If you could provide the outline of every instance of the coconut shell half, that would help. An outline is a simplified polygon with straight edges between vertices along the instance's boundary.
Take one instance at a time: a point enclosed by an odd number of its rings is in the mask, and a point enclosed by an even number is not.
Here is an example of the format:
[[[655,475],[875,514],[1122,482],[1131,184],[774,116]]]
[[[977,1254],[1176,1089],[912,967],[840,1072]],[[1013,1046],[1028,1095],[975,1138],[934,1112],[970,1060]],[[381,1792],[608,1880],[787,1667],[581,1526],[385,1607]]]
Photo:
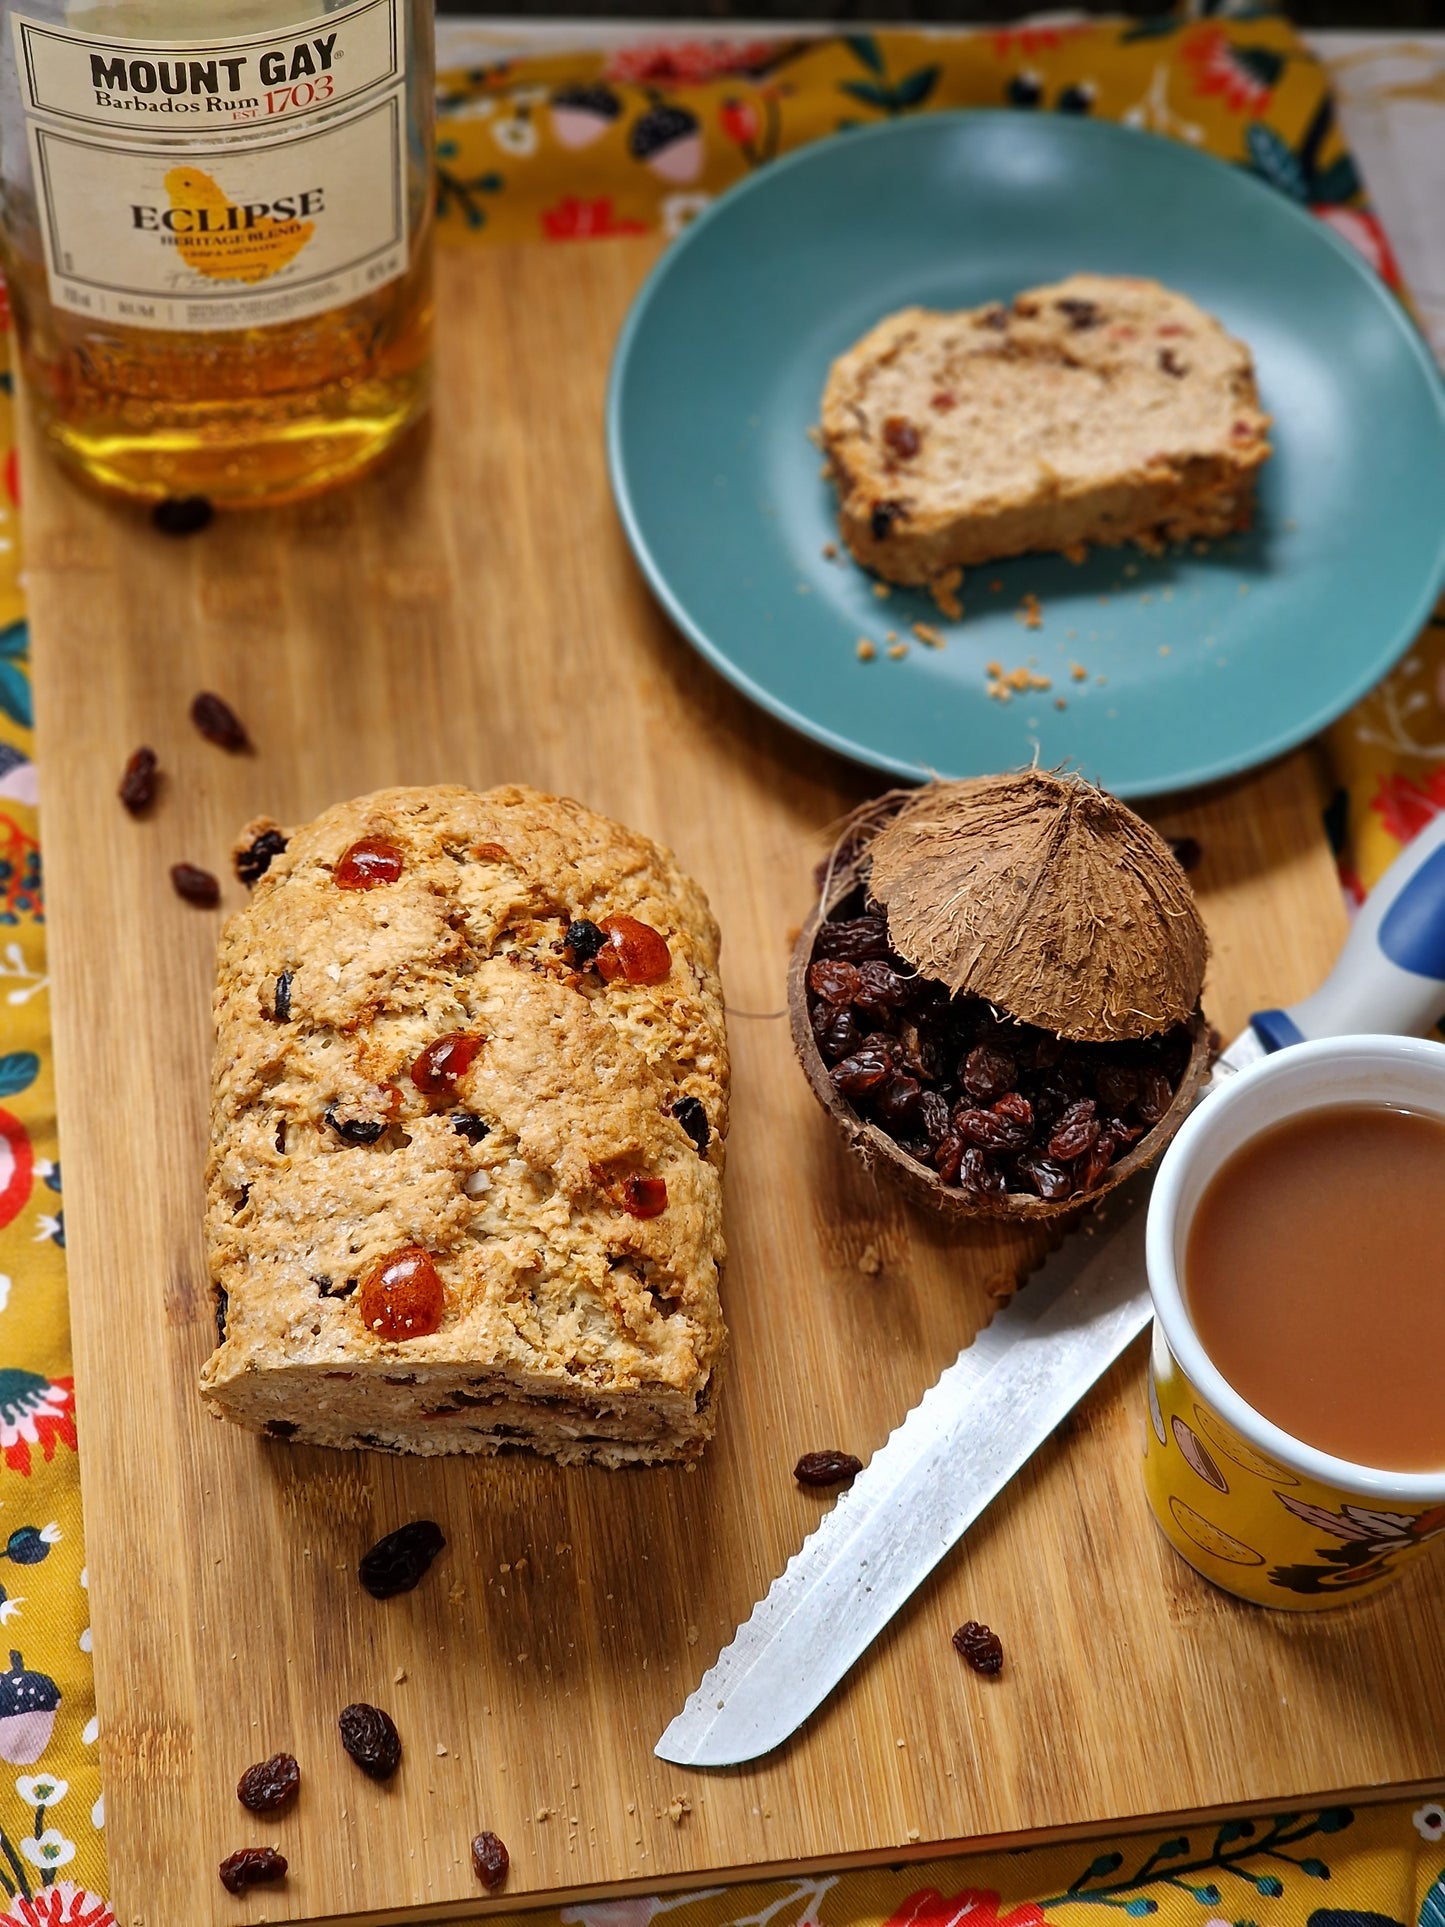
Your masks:
[[[1065,1218],[1089,1207],[1160,1154],[1188,1114],[1209,1070],[1212,1036],[1198,1000],[1204,965],[1203,932],[1189,887],[1167,845],[1141,824],[1183,884],[1183,903],[1179,906],[1165,883],[1160,911],[1181,939],[1174,974],[1197,967],[1188,1003],[1181,983],[1161,1005],[1161,1021],[1140,1026],[1119,1004],[1110,1005],[1117,1014],[1087,1030],[1079,1028],[1079,981],[1073,978],[1069,1030],[1050,1020],[1045,996],[1025,997],[1025,1010],[983,990],[971,971],[961,981],[921,963],[895,928],[895,902],[880,896],[876,852],[884,833],[916,807],[927,835],[932,836],[926,791],[881,799],[846,825],[827,869],[822,895],[799,935],[789,970],[789,1010],[795,1048],[815,1095],[853,1152],[915,1198],[949,1218],[1030,1221]],[[810,1023],[807,978],[820,925],[860,886],[886,909],[892,946],[926,975],[948,984],[958,994],[983,997],[1011,1017],[1080,1041],[1100,1042],[1145,1036],[1186,1024],[1192,1049],[1168,1112],[1087,1192],[1051,1202],[1030,1192],[1009,1192],[996,1199],[943,1183],[934,1171],[904,1151],[887,1132],[859,1114],[835,1088]],[[1002,973],[986,974],[987,982],[1059,988],[1064,980],[1055,966],[1039,971],[1007,958],[1005,949],[985,931],[976,930],[964,946],[970,956],[1002,962]],[[1070,842],[1068,826],[1034,842],[1043,862]],[[902,867],[916,893],[920,881],[916,869]],[[1107,980],[1115,988],[1127,980],[1112,969]],[[932,786],[936,790],[965,790],[970,784]],[[913,944],[918,942],[916,919],[907,925]],[[1127,981],[1146,982],[1148,973],[1140,969]],[[1117,954],[1132,954],[1132,938]],[[1137,839],[1128,836],[1123,848],[1137,847]],[[1012,778],[982,780],[1008,786]],[[1125,806],[1103,799],[1128,817]],[[1014,917],[1015,941],[1022,926]],[[1027,885],[1013,894],[1028,896]],[[1129,1028],[1110,1027],[1128,1020]]]

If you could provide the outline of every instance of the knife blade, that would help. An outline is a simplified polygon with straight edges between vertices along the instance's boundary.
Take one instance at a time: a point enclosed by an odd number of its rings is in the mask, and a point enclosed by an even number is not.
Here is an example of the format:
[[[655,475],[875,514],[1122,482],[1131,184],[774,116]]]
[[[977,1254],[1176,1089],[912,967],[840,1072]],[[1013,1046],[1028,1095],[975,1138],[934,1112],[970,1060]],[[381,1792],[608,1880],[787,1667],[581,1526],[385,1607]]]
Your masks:
[[[1152,1172],[1143,1171],[1119,1187],[1053,1253],[923,1396],[790,1561],[657,1742],[655,1754],[673,1764],[718,1769],[757,1758],[779,1745],[817,1708],[977,1517],[1150,1321],[1143,1239]],[[1335,967],[1321,989],[1292,1009],[1261,1012],[1220,1057],[1198,1101],[1272,1050],[1312,1037],[1363,1030],[1423,1033],[1445,1008],[1445,822],[1437,817],[1393,863],[1361,909]]]

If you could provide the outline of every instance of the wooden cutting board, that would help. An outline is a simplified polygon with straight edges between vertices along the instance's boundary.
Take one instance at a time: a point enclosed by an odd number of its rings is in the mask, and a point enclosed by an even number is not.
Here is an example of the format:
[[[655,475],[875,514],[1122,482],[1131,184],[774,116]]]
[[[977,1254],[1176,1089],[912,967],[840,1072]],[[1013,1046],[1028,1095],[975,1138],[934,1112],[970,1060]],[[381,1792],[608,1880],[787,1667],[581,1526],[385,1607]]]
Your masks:
[[[1142,1346],[1110,1373],[793,1743],[753,1768],[709,1776],[660,1764],[650,1749],[669,1718],[828,1503],[791,1480],[801,1450],[837,1444],[867,1457],[988,1315],[990,1297],[1039,1247],[1002,1230],[948,1231],[878,1189],[843,1155],[794,1064],[783,1010],[785,962],[829,823],[873,785],[747,706],[680,644],[648,597],[616,525],[604,471],[600,414],[609,345],[653,248],[619,242],[590,247],[458,252],[441,260],[440,406],[429,440],[359,489],[283,514],[228,521],[183,544],[71,489],[32,451],[25,473],[57,1053],[107,1823],[118,1918],[139,1927],[330,1917],[439,1919],[483,1910],[467,1844],[485,1826],[511,1847],[509,1903],[855,1857],[891,1861],[962,1843],[1445,1776],[1445,1560],[1419,1568],[1379,1601],[1315,1617],[1268,1615],[1214,1592],[1176,1559],[1150,1523],[1139,1477]],[[193,1382],[214,1337],[198,1232],[215,917],[178,901],[165,873],[181,857],[221,869],[234,829],[259,810],[289,821],[382,783],[512,779],[568,791],[668,842],[706,886],[721,920],[737,1093],[728,1174],[730,1373],[717,1440],[698,1470],[567,1471],[521,1458],[417,1462],[265,1444],[204,1415]],[[1197,838],[1214,958],[1208,1005],[1223,1031],[1312,987],[1332,959],[1344,922],[1307,755],[1159,815]],[[417,1515],[441,1521],[450,1545],[419,1591],[380,1605],[357,1588],[356,1557],[379,1533]],[[341,1753],[335,1714],[358,1697],[390,1708],[407,1746],[397,1781],[377,1789]],[[232,1790],[245,1765],[284,1747],[303,1765],[300,1806],[270,1826],[245,1815]],[[291,1858],[289,1881],[238,1906],[215,1878],[226,1852],[264,1841]],[[228,695],[253,731],[257,754],[231,759],[197,738],[185,710],[202,686]],[[124,756],[143,740],[158,748],[169,781],[152,821],[132,823],[114,798]],[[1000,1629],[1010,1661],[995,1685],[963,1668],[948,1635],[967,1616]]]

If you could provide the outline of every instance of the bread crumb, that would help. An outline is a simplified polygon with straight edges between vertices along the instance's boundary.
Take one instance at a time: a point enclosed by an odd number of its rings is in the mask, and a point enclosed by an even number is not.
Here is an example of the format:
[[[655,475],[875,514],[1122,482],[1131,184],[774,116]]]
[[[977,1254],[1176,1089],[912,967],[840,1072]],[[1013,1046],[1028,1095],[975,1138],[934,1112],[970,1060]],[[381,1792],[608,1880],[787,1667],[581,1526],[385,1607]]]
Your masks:
[[[1160,657],[1167,656],[1171,653],[1171,649],[1169,645],[1160,645],[1158,651]]]
[[[1060,697],[1055,699],[1054,704],[1055,709],[1061,711],[1066,710],[1068,706],[1065,698]]]
[[[899,639],[897,630],[890,629],[885,632],[885,642],[890,644],[895,642]]]
[[[399,1685],[405,1682],[408,1677],[407,1670],[403,1667],[398,1667],[393,1676],[393,1684]]]
[[[1006,671],[996,662],[990,662],[986,667],[987,681],[986,692],[991,698],[1003,702],[1010,701],[1014,692],[1045,691],[1052,687],[1051,678],[1040,674],[1026,664]]]
[[[856,643],[856,654],[859,660],[866,662],[874,660],[877,653],[875,644],[869,639],[861,636]]]
[[[1088,556],[1088,549],[1086,544],[1080,542],[1066,546],[1062,552],[1066,559],[1071,563],[1077,566],[1086,563]]]
[[[1245,583],[1239,583],[1238,588],[1239,594],[1244,595],[1249,593],[1249,584]]]
[[[436,1756],[440,1758],[444,1757],[448,1757],[448,1748],[442,1743],[438,1742],[436,1745]]]
[[[942,613],[950,619],[957,620],[962,616],[963,610],[957,592],[963,580],[963,571],[960,566],[947,571],[929,585],[936,604]]]
[[[876,1277],[881,1273],[883,1264],[881,1252],[876,1244],[871,1242],[865,1246],[858,1259],[858,1268],[864,1275]]]
[[[1022,622],[1025,627],[1035,630],[1042,627],[1042,609],[1037,595],[1029,591],[1023,596],[1020,609],[1016,614],[1016,619]]]
[[[1095,677],[1095,681],[1097,685],[1102,686],[1106,684],[1107,678],[1102,674]]]
[[[918,1828],[910,1828],[908,1831],[908,1840],[913,1841],[918,1840],[920,1836]]]
[[[512,1569],[510,1562],[502,1562],[499,1567],[500,1574],[505,1575],[509,1574]]]
[[[536,1810],[534,1818],[537,1823],[545,1823],[549,1817],[549,1809],[544,1806],[539,1806]]]
[[[466,1587],[464,1582],[458,1580],[451,1585],[448,1592],[448,1597],[451,1603],[456,1604],[460,1603],[466,1596]]]
[[[686,1627],[686,1637],[687,1643],[691,1646],[697,1643],[699,1636],[699,1630],[695,1624],[689,1623]]]
[[[1197,540],[1192,545],[1193,553],[1197,556],[1206,556],[1209,552],[1209,546],[1204,540]]]
[[[881,581],[875,581],[872,585],[872,593],[880,600],[887,599],[891,593],[891,585]]]
[[[945,639],[937,629],[923,622],[916,622],[911,625],[912,634],[921,642],[932,649],[943,649]]]
[[[814,446],[821,449],[824,444],[822,428],[817,423],[808,427],[806,431],[807,437]]]
[[[1089,672],[1085,666],[1076,662],[1070,662],[1070,677],[1077,682],[1087,681]]]
[[[992,579],[989,584],[990,592],[997,593],[1002,591],[1004,587],[1004,582],[1000,579]]]
[[[1127,577],[1132,577],[1137,576],[1139,569],[1139,565],[1133,561],[1125,563],[1123,570],[1123,574]]]
[[[691,1803],[686,1796],[680,1794],[674,1796],[668,1805],[667,1812],[669,1818],[675,1826],[680,1826],[685,1816],[691,1812]]]
[[[821,553],[823,558],[831,561],[837,558],[838,552],[836,543],[829,541],[822,544]]]
[[[908,655],[908,643],[900,642],[889,647],[887,653],[891,659],[900,660]]]
[[[895,1742],[897,1748],[902,1749],[906,1746],[906,1741],[900,1737]]]
[[[1140,595],[1140,601],[1142,605],[1147,605],[1152,603],[1153,599],[1152,593],[1145,592]]]

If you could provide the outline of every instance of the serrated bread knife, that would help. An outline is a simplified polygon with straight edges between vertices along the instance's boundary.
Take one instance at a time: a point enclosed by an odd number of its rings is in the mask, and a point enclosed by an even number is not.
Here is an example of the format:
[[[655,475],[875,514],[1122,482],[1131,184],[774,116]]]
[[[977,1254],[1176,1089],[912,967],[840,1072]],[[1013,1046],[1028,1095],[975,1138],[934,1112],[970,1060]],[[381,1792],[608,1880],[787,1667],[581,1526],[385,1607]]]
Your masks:
[[[1143,1243],[1151,1174],[1145,1170],[1111,1193],[929,1389],[802,1546],[710,1669],[655,1747],[656,1755],[674,1764],[715,1769],[752,1760],[776,1748],[817,1708],[959,1538],[1150,1320]],[[1319,991],[1290,1009],[1260,1012],[1218,1061],[1200,1097],[1268,1053],[1308,1039],[1359,1032],[1424,1034],[1445,1009],[1445,816],[1437,816],[1392,864],[1359,913],[1337,963]]]

